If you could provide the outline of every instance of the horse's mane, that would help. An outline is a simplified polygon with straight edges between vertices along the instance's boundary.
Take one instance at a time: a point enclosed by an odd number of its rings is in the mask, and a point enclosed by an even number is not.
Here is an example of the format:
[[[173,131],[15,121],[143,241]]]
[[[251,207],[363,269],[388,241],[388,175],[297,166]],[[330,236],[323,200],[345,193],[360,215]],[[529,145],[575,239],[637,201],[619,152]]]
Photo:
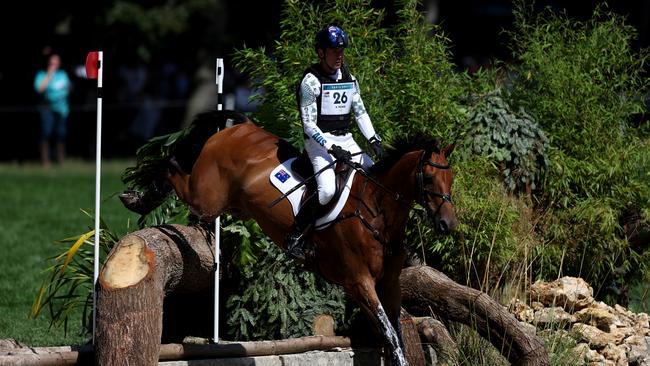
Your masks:
[[[391,169],[396,162],[402,158],[405,154],[413,151],[424,150],[428,154],[435,152],[436,153],[441,153],[440,140],[431,136],[425,134],[421,134],[414,137],[411,136],[399,138],[390,145],[386,150],[386,156],[370,167],[370,172],[373,174],[381,174]]]

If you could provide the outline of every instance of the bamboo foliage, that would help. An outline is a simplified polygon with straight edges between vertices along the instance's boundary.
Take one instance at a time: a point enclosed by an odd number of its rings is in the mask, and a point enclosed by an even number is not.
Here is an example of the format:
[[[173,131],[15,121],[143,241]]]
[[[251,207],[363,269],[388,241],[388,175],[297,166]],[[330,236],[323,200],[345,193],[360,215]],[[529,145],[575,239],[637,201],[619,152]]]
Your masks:
[[[57,245],[67,246],[61,253],[52,257],[48,260],[52,265],[45,269],[47,275],[39,289],[31,308],[29,316],[33,319],[46,310],[52,326],[62,326],[67,334],[70,317],[82,312],[82,324],[85,330],[90,331],[88,320],[92,310],[92,290],[94,274],[94,229],[90,231],[71,237],[55,241]],[[110,231],[104,221],[100,219],[100,258],[104,258],[119,239],[115,234]],[[81,210],[85,215],[94,220],[91,213]]]

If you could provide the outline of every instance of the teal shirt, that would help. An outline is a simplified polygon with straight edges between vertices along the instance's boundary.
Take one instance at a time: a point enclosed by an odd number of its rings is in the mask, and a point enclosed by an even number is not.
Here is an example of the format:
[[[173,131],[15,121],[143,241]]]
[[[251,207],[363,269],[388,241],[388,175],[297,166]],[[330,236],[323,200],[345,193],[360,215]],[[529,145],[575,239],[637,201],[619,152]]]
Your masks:
[[[57,70],[52,76],[43,94],[45,100],[52,109],[66,117],[68,116],[69,112],[68,96],[70,91],[71,82],[66,72],[62,70]],[[43,70],[37,72],[34,82],[34,88],[38,93],[39,86],[48,73]]]

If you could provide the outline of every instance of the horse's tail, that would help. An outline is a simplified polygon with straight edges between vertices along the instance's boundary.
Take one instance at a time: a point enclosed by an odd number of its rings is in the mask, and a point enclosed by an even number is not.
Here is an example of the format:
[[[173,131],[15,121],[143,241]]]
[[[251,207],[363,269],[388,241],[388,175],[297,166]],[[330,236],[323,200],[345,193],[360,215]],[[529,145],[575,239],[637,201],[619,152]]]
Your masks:
[[[232,125],[250,122],[246,115],[235,111],[226,110],[222,111],[209,111],[198,114],[189,126],[175,133],[153,138],[136,151],[136,165],[126,169],[121,179],[127,185],[127,190],[120,194],[120,199],[126,208],[141,215],[145,215],[162,204],[173,191],[173,187],[168,183],[166,178],[172,159],[175,167],[189,174],[205,143],[212,135]]]

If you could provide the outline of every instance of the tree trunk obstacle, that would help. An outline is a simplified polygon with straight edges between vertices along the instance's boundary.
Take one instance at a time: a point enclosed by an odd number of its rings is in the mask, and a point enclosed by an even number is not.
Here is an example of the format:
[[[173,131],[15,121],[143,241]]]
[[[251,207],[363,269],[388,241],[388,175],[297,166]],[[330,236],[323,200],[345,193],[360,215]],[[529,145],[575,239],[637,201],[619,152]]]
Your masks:
[[[475,289],[458,284],[442,273],[430,267],[422,266],[404,268],[400,277],[402,300],[402,306],[412,314],[421,315],[429,315],[432,311],[439,317],[452,321],[475,327],[476,331],[484,338],[491,342],[513,365],[548,365],[549,361],[547,352],[543,343],[537,336],[528,333],[513,315],[508,312],[506,308],[484,293]]]
[[[212,290],[214,257],[212,232],[198,226],[169,225],[136,231],[122,238],[109,255],[100,273],[97,286],[97,315],[95,339],[95,362],[101,365],[156,365],[159,359],[175,359],[203,357],[234,357],[227,349],[239,349],[239,356],[251,356],[270,353],[294,353],[317,349],[321,350],[349,346],[350,342],[348,338],[325,336],[300,338],[295,340],[256,342],[244,342],[256,345],[249,349],[238,345],[220,344],[200,346],[160,345],[163,329],[163,299],[169,295],[179,296],[205,293]],[[515,318],[501,305],[482,292],[458,284],[429,266],[406,267],[401,276],[402,306],[408,313],[420,316],[430,316],[431,312],[447,320],[475,326],[480,334],[487,339],[511,362],[518,365],[549,365],[548,356],[542,342],[536,336],[527,334]],[[413,332],[419,330],[420,338],[426,342],[439,342],[433,347],[443,349],[442,354],[458,354],[448,349],[453,342],[448,334],[439,336],[435,323],[422,318],[415,318],[405,334],[408,339],[413,339]],[[408,357],[414,365],[421,364],[418,355]],[[211,318],[212,314],[205,314],[206,323]]]

